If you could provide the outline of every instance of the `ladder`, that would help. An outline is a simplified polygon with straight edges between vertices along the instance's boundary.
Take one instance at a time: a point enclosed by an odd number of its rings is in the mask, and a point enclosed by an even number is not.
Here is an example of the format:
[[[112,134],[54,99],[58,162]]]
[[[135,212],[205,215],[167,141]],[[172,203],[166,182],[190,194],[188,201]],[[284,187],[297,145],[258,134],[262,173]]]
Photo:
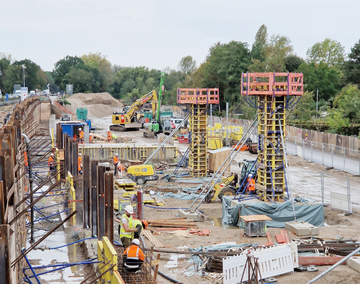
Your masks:
[[[177,131],[177,130],[183,126],[185,122],[189,119],[190,115],[189,113],[178,126],[169,134],[159,146],[147,159],[143,164],[147,164],[164,146]]]

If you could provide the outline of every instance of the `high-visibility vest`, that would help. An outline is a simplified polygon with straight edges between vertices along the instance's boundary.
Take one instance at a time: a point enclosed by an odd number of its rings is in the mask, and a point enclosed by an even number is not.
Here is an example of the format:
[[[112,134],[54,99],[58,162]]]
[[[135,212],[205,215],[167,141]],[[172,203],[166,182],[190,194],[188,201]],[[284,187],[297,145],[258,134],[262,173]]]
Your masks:
[[[81,171],[82,167],[81,165],[82,161],[82,159],[80,155],[78,158],[78,171]]]
[[[92,143],[92,135],[89,135],[89,143]]]
[[[124,172],[124,166],[121,164],[119,164],[118,169],[123,172]]]
[[[108,131],[107,136],[108,139],[112,139],[112,135],[110,131]]]
[[[27,153],[25,150],[24,155],[24,163],[27,168],[28,166],[28,162]]]
[[[48,161],[48,165],[49,167],[53,166],[53,161],[55,160],[51,157],[49,157]]]
[[[113,160],[115,166],[116,165],[117,165],[119,161],[119,159],[115,156]]]
[[[255,180],[254,179],[250,179],[248,187],[249,192],[250,191],[255,191]]]
[[[133,239],[134,232],[126,232],[121,222],[120,225],[120,238],[124,237]],[[121,220],[124,216],[128,221],[128,227],[129,229],[133,229],[134,228],[133,224],[133,220],[132,216],[129,217],[125,214],[123,214]]]
[[[83,139],[84,137],[84,132],[82,131],[80,131],[79,136],[80,139]]]
[[[125,250],[123,254],[127,256],[126,262],[124,264],[125,267],[131,269],[135,269],[139,268],[142,263],[145,259],[144,253],[143,252],[137,245],[133,244]]]

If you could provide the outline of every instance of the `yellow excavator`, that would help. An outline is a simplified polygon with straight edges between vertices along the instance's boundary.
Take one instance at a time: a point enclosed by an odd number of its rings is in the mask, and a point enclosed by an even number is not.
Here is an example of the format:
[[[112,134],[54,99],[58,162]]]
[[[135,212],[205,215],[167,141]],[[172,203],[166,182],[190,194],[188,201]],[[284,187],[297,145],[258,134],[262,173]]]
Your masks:
[[[138,130],[142,127],[143,123],[143,117],[145,117],[138,112],[143,105],[150,101],[151,101],[153,118],[155,117],[157,109],[158,99],[155,89],[142,97],[138,99],[129,107],[125,111],[119,112],[114,112],[112,116],[112,125],[109,126],[110,131],[119,131],[134,130]]]
[[[219,182],[215,184],[212,190],[206,195],[205,200],[208,203],[215,201],[218,197],[221,201],[223,196],[235,196],[236,192],[236,188],[230,184],[232,183],[232,182],[235,178],[235,174],[233,174],[227,177],[223,177]]]

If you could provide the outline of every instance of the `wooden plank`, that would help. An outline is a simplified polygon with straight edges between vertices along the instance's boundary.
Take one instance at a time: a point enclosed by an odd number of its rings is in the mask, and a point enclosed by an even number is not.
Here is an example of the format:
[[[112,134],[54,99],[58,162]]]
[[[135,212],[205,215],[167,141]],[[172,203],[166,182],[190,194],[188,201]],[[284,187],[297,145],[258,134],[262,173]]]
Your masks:
[[[247,215],[245,216],[240,216],[241,219],[246,222],[265,221],[269,221],[272,220],[271,218],[265,215]]]
[[[151,242],[154,247],[161,248],[165,246],[148,230],[142,230],[141,233],[145,235],[150,242]]]

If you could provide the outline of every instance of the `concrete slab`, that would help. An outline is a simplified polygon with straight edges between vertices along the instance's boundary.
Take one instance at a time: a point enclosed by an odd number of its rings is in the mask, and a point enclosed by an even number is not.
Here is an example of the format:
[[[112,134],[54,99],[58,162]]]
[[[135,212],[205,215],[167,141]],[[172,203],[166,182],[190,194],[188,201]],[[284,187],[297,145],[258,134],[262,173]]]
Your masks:
[[[187,219],[191,219],[198,222],[202,222],[205,221],[205,218],[201,215],[195,212],[191,212],[190,210],[183,209],[179,209],[178,211],[178,215],[181,217],[186,217]]]
[[[347,265],[358,272],[360,272],[360,257],[356,256],[352,256],[354,257],[349,258],[346,262]]]
[[[285,229],[294,233],[298,236],[309,236],[318,235],[319,233],[319,228],[314,226],[309,223],[305,222],[286,222],[285,225]]]

